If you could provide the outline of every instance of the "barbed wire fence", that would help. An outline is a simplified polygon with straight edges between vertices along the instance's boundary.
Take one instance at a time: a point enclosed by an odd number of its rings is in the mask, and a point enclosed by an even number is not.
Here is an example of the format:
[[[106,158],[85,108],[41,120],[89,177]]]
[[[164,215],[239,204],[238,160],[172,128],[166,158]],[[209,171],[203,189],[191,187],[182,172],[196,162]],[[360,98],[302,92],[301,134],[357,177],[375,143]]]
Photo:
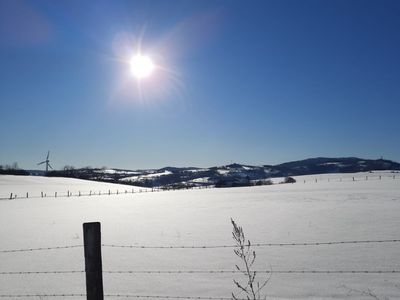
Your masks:
[[[313,247],[355,244],[365,244],[400,243],[400,239],[372,239],[370,240],[325,241],[319,242],[267,243],[254,243],[251,247]],[[256,270],[257,273],[272,274],[270,273],[287,275],[306,274],[314,275],[331,274],[400,274],[400,269],[384,270],[380,269],[370,270],[321,270],[278,269],[270,271],[264,270]],[[136,274],[173,275],[175,276],[193,274],[202,274],[213,275],[242,273],[242,271],[236,270],[225,270],[216,269],[212,270],[101,270],[102,274],[111,274],[115,275],[126,274]],[[101,247],[133,249],[158,249],[162,250],[175,249],[202,249],[233,248],[237,246],[233,245],[201,245],[195,246],[157,245],[125,245],[101,244]],[[124,294],[109,294],[105,293],[103,297],[114,298],[132,298],[155,299],[187,299],[210,300],[230,300],[233,298],[227,297],[217,297],[170,295],[146,295]],[[39,276],[45,274],[61,275],[66,274],[82,274],[88,270],[50,270],[8,271],[0,270],[0,276]],[[47,293],[33,294],[0,294],[0,298],[7,298],[11,299],[18,298],[57,298],[78,297],[85,298],[88,294],[80,293],[63,293],[57,294]],[[0,250],[0,254],[9,254],[21,252],[50,251],[57,251],[65,249],[84,248],[85,246],[81,244],[70,245],[46,247],[11,249],[4,249]],[[238,300],[248,300],[242,298]]]
[[[145,187],[139,188],[137,187],[129,189],[118,190],[98,190],[80,191],[76,191],[67,190],[67,192],[42,192],[33,196],[28,192],[23,194],[19,194],[12,192],[8,196],[4,196],[0,197],[0,200],[5,200],[24,199],[31,198],[29,199],[50,198],[57,198],[93,196],[111,196],[133,194],[151,193],[158,192],[164,192],[182,190],[206,189],[213,188],[215,185],[203,185],[199,186],[193,186],[182,188],[165,188],[159,187],[149,188]]]

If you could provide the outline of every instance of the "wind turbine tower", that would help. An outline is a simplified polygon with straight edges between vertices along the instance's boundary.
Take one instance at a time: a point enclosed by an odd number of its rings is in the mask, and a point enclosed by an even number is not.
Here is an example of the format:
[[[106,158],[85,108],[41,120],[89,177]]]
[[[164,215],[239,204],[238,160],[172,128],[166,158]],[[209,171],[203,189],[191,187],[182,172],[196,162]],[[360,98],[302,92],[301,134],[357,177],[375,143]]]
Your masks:
[[[54,168],[50,165],[49,156],[49,150],[47,154],[46,160],[41,162],[36,165],[39,165],[46,164],[46,174],[48,171],[50,166],[51,170],[52,169]]]

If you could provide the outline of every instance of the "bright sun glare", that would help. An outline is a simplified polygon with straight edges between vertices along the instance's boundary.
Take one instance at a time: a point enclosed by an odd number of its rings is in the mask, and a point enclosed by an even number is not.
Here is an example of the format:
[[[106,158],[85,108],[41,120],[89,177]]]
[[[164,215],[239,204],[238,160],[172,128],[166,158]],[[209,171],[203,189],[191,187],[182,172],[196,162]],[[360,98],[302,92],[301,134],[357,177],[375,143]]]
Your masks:
[[[134,76],[139,79],[144,78],[150,76],[153,71],[155,67],[155,66],[150,57],[139,54],[131,58],[130,63],[131,71]]]

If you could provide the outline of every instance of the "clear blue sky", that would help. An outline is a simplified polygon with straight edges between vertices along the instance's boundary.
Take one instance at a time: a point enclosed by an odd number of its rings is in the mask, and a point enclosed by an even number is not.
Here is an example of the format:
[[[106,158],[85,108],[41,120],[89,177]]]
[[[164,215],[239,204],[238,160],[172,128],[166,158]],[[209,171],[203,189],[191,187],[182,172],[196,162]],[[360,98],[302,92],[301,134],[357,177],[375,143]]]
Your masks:
[[[400,1],[284,1],[77,1],[25,1],[3,0],[0,5],[0,164],[16,162],[23,168],[34,168],[50,149],[53,165],[58,169],[65,165],[84,166],[103,166],[136,169],[169,166],[211,166],[235,162],[251,164],[271,164],[317,156],[356,156],[368,158],[386,158],[400,161]],[[158,67],[150,77],[139,82],[129,74],[128,58],[137,50],[139,41],[143,52],[151,56]]]

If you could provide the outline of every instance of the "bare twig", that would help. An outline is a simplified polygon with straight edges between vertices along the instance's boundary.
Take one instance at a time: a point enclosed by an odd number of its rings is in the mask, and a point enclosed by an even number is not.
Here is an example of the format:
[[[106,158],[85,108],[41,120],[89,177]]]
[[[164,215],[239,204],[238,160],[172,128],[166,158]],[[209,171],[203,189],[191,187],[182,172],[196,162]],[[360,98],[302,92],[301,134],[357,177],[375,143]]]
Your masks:
[[[242,227],[238,226],[232,218],[231,222],[233,226],[232,236],[236,243],[234,251],[235,255],[241,260],[243,266],[235,265],[236,269],[242,273],[246,278],[246,283],[241,283],[234,279],[233,281],[235,285],[240,291],[240,293],[244,293],[247,300],[257,300],[266,299],[266,296],[262,296],[262,290],[268,282],[271,276],[272,272],[270,272],[268,277],[262,282],[256,281],[257,271],[252,271],[252,267],[256,259],[256,252],[251,248],[251,244],[250,240],[246,240]],[[232,299],[236,300],[240,299],[232,292]]]

